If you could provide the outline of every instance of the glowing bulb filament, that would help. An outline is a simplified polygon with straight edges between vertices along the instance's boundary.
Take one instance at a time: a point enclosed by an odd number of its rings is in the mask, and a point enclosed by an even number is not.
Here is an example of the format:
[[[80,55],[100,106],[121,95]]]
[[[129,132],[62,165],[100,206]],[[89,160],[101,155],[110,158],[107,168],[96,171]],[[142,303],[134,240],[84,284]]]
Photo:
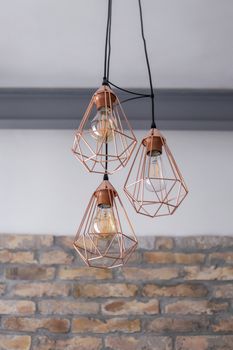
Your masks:
[[[96,216],[95,217],[93,221],[93,229],[94,233],[103,236],[111,236],[116,233],[117,233],[117,224],[113,211],[111,207],[110,208],[98,207]]]

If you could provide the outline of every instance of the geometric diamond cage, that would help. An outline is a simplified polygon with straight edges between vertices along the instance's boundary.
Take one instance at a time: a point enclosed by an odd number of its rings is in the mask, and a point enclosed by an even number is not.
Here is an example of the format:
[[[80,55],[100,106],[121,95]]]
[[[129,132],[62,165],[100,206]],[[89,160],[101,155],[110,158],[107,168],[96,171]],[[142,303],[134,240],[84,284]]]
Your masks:
[[[142,141],[140,145],[130,170],[124,186],[124,190],[127,196],[137,213],[151,217],[155,217],[168,215],[172,215],[187,195],[188,191],[187,187],[165,139],[158,129],[154,129],[152,128],[149,133]],[[138,166],[135,165],[139,162]]]
[[[84,216],[79,228],[73,244],[74,247],[80,256],[87,265],[91,267],[110,268],[121,266],[126,263],[137,247],[137,239],[129,219],[121,201],[115,189],[108,180],[104,180],[93,194],[88,205]]]
[[[89,172],[101,173],[102,174],[106,173],[111,174],[120,169],[126,166],[135,147],[137,141],[132,129],[124,112],[119,100],[113,91],[106,85],[103,86],[97,90],[93,96],[76,133],[72,150],[77,159],[82,163]],[[108,148],[108,152],[106,152],[106,143]],[[106,172],[106,162],[108,167]],[[106,153],[108,153],[108,157],[106,157]]]

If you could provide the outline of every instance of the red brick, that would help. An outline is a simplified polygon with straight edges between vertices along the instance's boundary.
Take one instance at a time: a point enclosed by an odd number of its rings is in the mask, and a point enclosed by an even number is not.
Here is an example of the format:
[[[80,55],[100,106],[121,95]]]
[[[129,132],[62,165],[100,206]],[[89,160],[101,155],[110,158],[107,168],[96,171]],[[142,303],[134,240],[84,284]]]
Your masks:
[[[177,301],[166,305],[165,308],[165,313],[185,314],[209,314],[209,315],[220,312],[221,311],[226,311],[228,308],[228,303],[224,302],[220,303],[217,303],[206,300],[180,300],[182,301]]]
[[[101,350],[102,348],[102,340],[98,338],[90,337],[84,337],[82,338],[78,336],[66,340],[60,339],[62,340],[56,340],[56,350],[64,350],[65,348],[68,350]]]
[[[65,339],[64,338],[55,340],[49,338],[44,336],[38,336],[36,338],[34,346],[33,345],[32,350],[65,350],[63,349],[72,350],[102,350],[102,340],[96,337],[84,337],[76,336],[71,338]]]
[[[56,237],[56,241],[57,245],[59,245],[61,247],[71,249],[73,250],[73,246],[74,238],[73,236],[58,236],[60,237]]]
[[[4,294],[6,289],[6,285],[2,284],[0,284],[0,295],[3,295]]]
[[[55,283],[23,283],[14,285],[12,289],[10,294],[12,295],[24,297],[31,297],[29,298],[38,297],[49,297],[64,296],[68,296],[70,292],[71,287],[69,285],[62,283],[57,282]]]
[[[106,283],[104,284],[80,284],[74,287],[74,296],[77,297],[89,297],[93,298],[102,297],[133,297],[136,295],[138,288],[136,285],[131,284],[113,283],[115,284]]]
[[[151,314],[149,315],[157,314],[159,311],[159,304],[157,300],[153,300],[153,299],[146,302],[141,302],[136,300],[128,301],[124,300],[108,301],[107,303],[103,304],[102,305],[102,311],[104,314],[111,315],[136,315]]]
[[[208,350],[210,349],[217,350],[229,350],[233,349],[233,335],[223,335],[225,336],[208,337],[208,343],[209,345]]]
[[[216,323],[212,325],[212,328],[214,332],[233,332],[233,316],[228,317],[224,316],[224,318],[219,319],[214,322]]]
[[[178,350],[208,350],[208,341],[207,337],[203,336],[194,336],[196,337],[191,336],[189,337],[177,337],[176,340],[176,345],[175,349]]]
[[[128,260],[127,263],[128,266],[132,266],[134,265],[139,266],[137,265],[141,264],[142,260],[142,254],[139,250],[135,250],[137,251],[134,251]]]
[[[180,284],[169,286],[164,286],[153,284],[148,284],[144,286],[142,293],[144,296],[153,297],[161,296],[170,297],[202,297],[207,295],[208,294],[208,290],[204,285],[198,284]]]
[[[96,333],[102,333],[104,334],[118,331],[116,332],[132,333],[140,331],[140,320],[135,319],[133,320],[123,319],[119,318],[115,318],[107,319],[103,321],[98,319],[88,318],[81,317],[83,318],[74,319],[72,325],[72,331],[78,333],[83,333],[87,332]]]
[[[64,300],[54,300],[50,299],[52,300],[45,300],[38,302],[38,306],[40,313],[45,315],[54,314],[61,314],[65,315],[70,314],[78,314],[76,315],[83,314],[94,314],[98,313],[99,309],[99,305],[97,303],[93,302],[85,302],[87,303],[74,301]]]
[[[177,337],[176,340],[176,346],[175,350],[225,350],[229,350],[233,349],[233,336],[231,335],[225,335],[223,336],[195,336]]]
[[[34,314],[35,312],[35,303],[31,301],[25,300],[0,300],[0,314],[6,315],[11,314],[16,314],[27,315]]]
[[[38,262],[34,259],[34,253],[29,251],[20,251],[16,252],[7,250],[0,250],[0,262],[2,263],[6,263],[25,264],[33,264]]]
[[[163,237],[159,237],[155,239],[155,249],[160,250],[171,250],[173,248],[174,244],[174,242],[172,238]]]
[[[226,263],[233,263],[233,252],[217,252],[209,254],[209,259],[210,263],[221,262],[219,261]]]
[[[230,284],[217,285],[213,286],[213,296],[217,298],[233,298],[233,285],[232,283]]]
[[[144,255],[144,261],[148,263],[155,264],[191,264],[191,265],[195,264],[199,264],[204,262],[205,256],[204,254],[196,253],[190,254],[192,253],[183,253],[163,252],[145,252]]]
[[[67,252],[60,250],[54,250],[50,251],[41,253],[40,258],[40,263],[44,265],[61,264],[71,264],[74,258],[72,255],[67,253]]]
[[[172,318],[165,318],[161,317],[148,321],[147,327],[146,328],[147,330],[159,333],[164,332],[166,333],[171,332],[197,332],[199,331],[203,332],[204,330],[208,330],[209,322],[208,318],[199,317],[195,320],[193,315],[191,319],[180,319],[176,317]]]
[[[2,321],[3,328],[13,331],[35,332],[36,332],[40,329],[45,329],[49,331],[49,332],[60,333],[65,333],[69,331],[70,321],[66,319],[44,318],[37,319],[35,318],[9,317],[11,318],[7,318]]]
[[[0,349],[3,350],[30,350],[31,342],[31,338],[30,336],[22,335],[24,336],[9,335],[3,334],[1,335],[0,336]]]
[[[172,342],[171,338],[167,337],[153,336],[143,335],[139,337],[141,338],[135,338],[131,336],[126,337],[126,336],[117,337],[109,336],[105,339],[105,346],[112,350],[148,350],[172,350]]]
[[[48,280],[53,279],[55,273],[55,269],[51,267],[45,268],[46,267],[35,266],[32,266],[28,267],[10,267],[5,269],[5,276],[7,279],[16,280]]]
[[[222,236],[218,235],[220,236],[197,236],[177,237],[175,239],[176,247],[182,250],[182,251],[187,249],[188,250],[193,249],[198,250],[203,250],[215,248],[226,248],[233,247],[233,237],[226,237]]]
[[[218,267],[214,266],[202,268],[194,266],[190,267],[185,267],[184,270],[186,272],[186,276],[185,279],[190,280],[233,280],[233,267]]]
[[[169,280],[174,278],[178,278],[180,272],[178,268],[169,267],[165,268],[166,267],[160,268],[148,268],[142,269],[144,268],[125,267],[122,272],[122,273],[124,277],[127,281],[130,280],[136,281],[141,280],[139,281],[156,280]]]
[[[138,239],[138,248],[140,249],[153,250],[154,248],[154,244],[155,238],[152,236],[139,236]]]
[[[45,247],[49,247],[53,245],[53,237],[50,235],[19,235],[15,235],[8,234],[4,235],[0,235],[0,245],[1,249],[25,249],[23,250],[32,249],[37,249]]]
[[[59,271],[59,278],[63,280],[78,280],[84,278],[84,279],[99,280],[103,280],[112,278],[112,271],[106,269],[90,268],[75,268],[61,267]]]

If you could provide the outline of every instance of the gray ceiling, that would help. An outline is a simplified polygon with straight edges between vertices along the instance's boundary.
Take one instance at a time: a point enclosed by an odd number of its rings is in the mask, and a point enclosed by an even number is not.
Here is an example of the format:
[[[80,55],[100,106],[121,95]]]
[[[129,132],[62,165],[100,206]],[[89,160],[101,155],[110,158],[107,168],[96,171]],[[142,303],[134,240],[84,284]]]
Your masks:
[[[101,83],[106,9],[107,0],[0,0],[0,46],[1,50],[0,63],[0,87],[93,87]],[[148,39],[148,45],[151,61],[153,76],[159,88],[233,88],[233,47],[232,43],[233,25],[233,0],[142,0],[145,20],[145,29]],[[137,0],[113,0],[114,10],[113,16],[112,61],[112,80],[124,86],[139,87],[147,87],[147,78],[140,36]]]

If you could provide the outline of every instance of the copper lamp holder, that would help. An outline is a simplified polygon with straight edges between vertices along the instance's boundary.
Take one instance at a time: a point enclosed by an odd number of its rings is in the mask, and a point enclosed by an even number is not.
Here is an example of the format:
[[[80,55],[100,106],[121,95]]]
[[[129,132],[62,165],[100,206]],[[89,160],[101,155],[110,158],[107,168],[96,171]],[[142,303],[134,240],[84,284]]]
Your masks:
[[[162,149],[163,143],[161,137],[155,134],[145,137],[142,141],[142,144],[146,147],[147,151],[147,154],[158,155],[162,154]]]
[[[99,91],[98,89],[94,95],[94,102],[98,110],[102,108],[103,107],[108,106],[106,107],[111,108],[111,106],[113,106],[116,101],[116,95],[111,91],[109,94],[109,98],[106,99],[105,89],[100,88]]]
[[[95,196],[97,200],[97,205],[101,207],[112,207],[113,203],[113,198],[117,196],[117,193],[113,186],[111,185],[109,181],[104,181],[97,189],[94,193]]]

